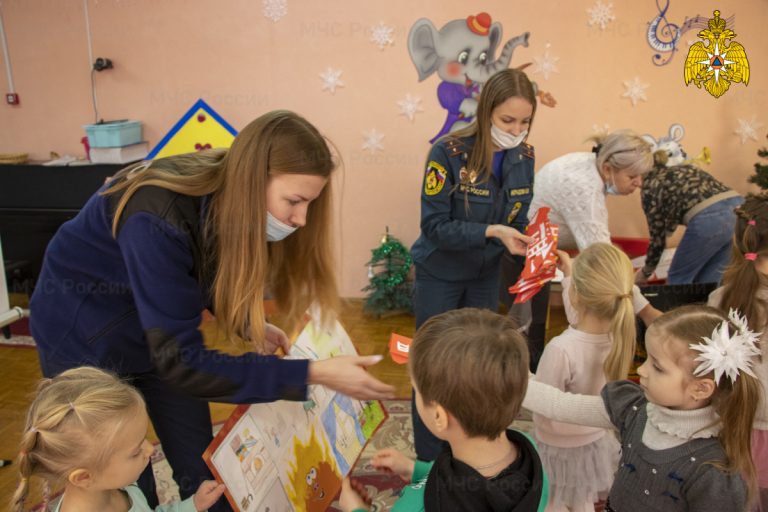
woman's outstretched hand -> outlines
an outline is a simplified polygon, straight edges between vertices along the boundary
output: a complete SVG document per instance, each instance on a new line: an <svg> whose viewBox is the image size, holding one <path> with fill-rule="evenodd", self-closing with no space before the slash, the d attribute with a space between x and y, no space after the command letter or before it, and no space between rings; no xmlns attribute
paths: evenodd
<svg viewBox="0 0 768 512"><path fill-rule="evenodd" d="M367 372L365 368L381 361L383 356L376 355L372 356L339 356L323 360L309 362L308 384L320 384L358 400L390 399L394 398L394 387L384 383L375 378Z"/></svg>

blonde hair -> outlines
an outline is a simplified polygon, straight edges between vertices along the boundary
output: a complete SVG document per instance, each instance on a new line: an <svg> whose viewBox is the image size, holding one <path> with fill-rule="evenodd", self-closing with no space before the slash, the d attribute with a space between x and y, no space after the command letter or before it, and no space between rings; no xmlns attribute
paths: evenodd
<svg viewBox="0 0 768 512"><path fill-rule="evenodd" d="M326 139L305 119L290 111L272 111L254 120L237 135L229 149L220 149L172 157L125 169L115 176L114 183L104 194L122 193L114 216L113 233L117 232L120 217L128 201L141 186L156 186L189 196L212 195L204 231L206 246L211 248L207 266L216 265L212 293L216 319L227 339L247 336L258 342L263 341L265 320L263 302L266 290L273 295L290 328L294 328L310 305L316 301L327 321L339 308L331 235L332 215L332 194L330 178L319 195L308 207L306 225L282 241L267 244L266 227L266 193L269 177L282 174L316 175L328 178L336 166Z"/></svg>
<svg viewBox="0 0 768 512"><path fill-rule="evenodd" d="M735 382L724 376L716 383L716 389L710 400L718 415L721 428L718 438L728 459L726 465L712 464L724 470L743 475L748 486L750 502L755 496L757 491L756 472L751 453L751 437L752 427L761 392L760 382L745 372L740 372ZM714 373L698 377L692 375L698 365L695 359L699 353L690 349L689 345L700 343L725 321L728 325L731 333L736 332L736 327L731 324L724 313L712 307L700 305L690 305L677 308L660 316L651 324L647 336L659 336L663 343L674 346L670 347L676 356L676 364L690 371L690 379L708 378L714 380Z"/></svg>
<svg viewBox="0 0 768 512"><path fill-rule="evenodd" d="M765 331L768 320L768 302L757 293L768 284L768 278L756 268L755 261L746 259L746 254L755 253L763 257L768 257L768 195L749 195L743 204L735 209L736 219L731 261L724 271L722 280L723 290L721 301L719 305L720 309L727 311L732 308L738 310L747 317L751 329L757 332Z"/></svg>
<svg viewBox="0 0 768 512"><path fill-rule="evenodd" d="M494 146L491 133L492 112L500 105L510 98L519 96L529 102L533 108L529 128L529 134L532 127L537 105L536 93L533 85L523 71L516 69L506 69L495 74L483 85L478 102L475 119L471 124L448 135L451 138L475 137L475 143L469 153L467 164L468 169L475 170L478 174L478 181L482 183L488 181L492 173Z"/></svg>
<svg viewBox="0 0 768 512"><path fill-rule="evenodd" d="M612 342L610 351L603 365L603 371L608 381L626 379L634 357L636 344L636 327L632 296L634 283L634 275L631 262L625 253L608 243L595 243L584 250L574 259L572 273L572 290L576 297L576 308L598 318L611 321L610 330Z"/></svg>
<svg viewBox="0 0 768 512"><path fill-rule="evenodd" d="M109 463L114 439L124 422L134 416L137 409L145 407L143 398L136 389L111 374L97 368L82 367L66 371L52 379L43 379L38 385L34 399L28 411L18 459L20 482L11 500L11 510L21 512L29 489L28 479L33 476L41 477L47 484L58 485L65 481L71 472L80 467L88 467L98 471Z"/></svg>
<svg viewBox="0 0 768 512"><path fill-rule="evenodd" d="M605 163L616 171L625 170L632 175L645 174L653 168L654 160L651 145L641 137L629 130L619 130L606 135L597 135L588 139L596 144L596 165L601 174Z"/></svg>
<svg viewBox="0 0 768 512"><path fill-rule="evenodd" d="M517 416L527 389L529 357L526 341L509 318L487 310L471 308L462 308L431 317L416 333L410 349L409 364L410 375L424 402L440 404L455 417L469 437L483 437L495 439L504 432Z"/></svg>

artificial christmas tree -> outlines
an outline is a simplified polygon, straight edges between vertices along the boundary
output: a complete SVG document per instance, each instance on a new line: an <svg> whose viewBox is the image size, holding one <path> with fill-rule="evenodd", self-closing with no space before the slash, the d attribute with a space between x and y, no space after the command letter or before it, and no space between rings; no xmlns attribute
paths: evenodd
<svg viewBox="0 0 768 512"><path fill-rule="evenodd" d="M757 184L762 190L768 190L768 148L764 147L758 150L758 156L763 159L763 163L759 162L755 163L755 174L749 178L749 182Z"/></svg>
<svg viewBox="0 0 768 512"><path fill-rule="evenodd" d="M368 276L370 283L362 291L370 292L366 299L364 310L378 317L388 314L408 313L412 311L412 286L409 276L412 260L409 252L397 238L391 236L387 227L380 246L372 250L372 257L368 264Z"/></svg>

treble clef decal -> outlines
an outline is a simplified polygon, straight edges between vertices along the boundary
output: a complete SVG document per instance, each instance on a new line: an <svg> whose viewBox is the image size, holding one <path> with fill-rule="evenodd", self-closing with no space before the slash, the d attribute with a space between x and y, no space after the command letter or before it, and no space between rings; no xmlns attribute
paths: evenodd
<svg viewBox="0 0 768 512"><path fill-rule="evenodd" d="M691 18L686 17L681 27L674 23L670 23L665 16L669 8L670 0L665 0L665 4L663 8L659 5L659 0L656 0L656 6L659 13L648 25L647 36L647 40L652 49L656 51L652 59L653 63L658 66L665 65L669 63L677 50L679 42L683 34L692 28L705 28L707 25L707 18L697 15Z"/></svg>

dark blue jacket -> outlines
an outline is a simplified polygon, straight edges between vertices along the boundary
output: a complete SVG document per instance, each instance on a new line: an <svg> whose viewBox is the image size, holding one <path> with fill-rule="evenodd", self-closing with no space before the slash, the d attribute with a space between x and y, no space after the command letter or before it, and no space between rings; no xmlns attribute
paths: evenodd
<svg viewBox="0 0 768 512"><path fill-rule="evenodd" d="M236 403L248 403L281 399L301 400L305 398L308 363L303 360L286 360L251 353L237 357L206 349L199 328L202 312L209 304L210 273L204 267L207 252L201 233L206 199L182 195L152 186L139 189L130 200L122 216L117 237L113 238L111 228L117 197L94 194L75 218L62 225L48 246L41 273L30 303L32 333L38 345L44 374L51 376L66 369L87 364L111 370L123 376L153 371L175 388L200 399Z"/></svg>
<svg viewBox="0 0 768 512"><path fill-rule="evenodd" d="M466 169L468 155L474 143L474 138L457 139L448 137L433 145L428 158L421 196L421 234L411 249L414 262L434 277L448 281L468 280L486 276L499 270L500 258L506 248L497 238L486 238L485 233L488 224L505 224L523 232L528 224L527 215L533 192L534 170L534 151L532 146L525 144L506 151L502 161L502 184L492 175L486 183L480 183L476 176Z"/></svg>

